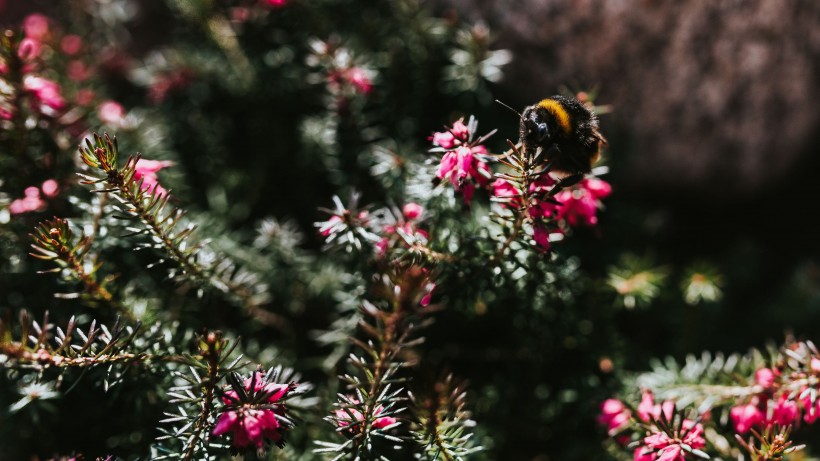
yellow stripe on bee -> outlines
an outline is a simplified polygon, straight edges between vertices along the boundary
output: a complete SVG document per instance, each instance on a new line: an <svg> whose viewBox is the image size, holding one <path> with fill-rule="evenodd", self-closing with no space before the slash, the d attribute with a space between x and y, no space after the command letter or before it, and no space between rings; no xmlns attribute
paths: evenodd
<svg viewBox="0 0 820 461"><path fill-rule="evenodd" d="M558 101L551 99L544 99L538 103L538 107L544 109L550 113L556 118L557 122L564 133L569 134L572 130L570 118L569 114L563 106Z"/></svg>

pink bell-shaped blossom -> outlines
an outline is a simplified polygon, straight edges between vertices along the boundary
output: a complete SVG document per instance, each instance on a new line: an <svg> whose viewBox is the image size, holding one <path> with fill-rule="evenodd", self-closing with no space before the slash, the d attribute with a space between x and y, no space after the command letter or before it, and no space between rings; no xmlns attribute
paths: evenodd
<svg viewBox="0 0 820 461"><path fill-rule="evenodd" d="M753 427L762 425L765 419L765 416L758 406L751 403L748 404L735 406L730 411L730 418L731 418L737 433L742 434L746 433Z"/></svg>

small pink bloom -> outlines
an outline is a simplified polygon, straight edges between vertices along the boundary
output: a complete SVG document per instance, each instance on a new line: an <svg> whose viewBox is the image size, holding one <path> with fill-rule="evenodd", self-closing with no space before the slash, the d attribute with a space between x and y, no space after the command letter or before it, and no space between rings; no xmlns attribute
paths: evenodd
<svg viewBox="0 0 820 461"><path fill-rule="evenodd" d="M789 399L786 393L783 393L774 405L771 418L768 424L776 424L783 426L794 424L799 418L799 408L797 402Z"/></svg>
<svg viewBox="0 0 820 461"><path fill-rule="evenodd" d="M608 399L601 404L601 413L598 418L599 423L607 428L608 433L612 434L617 432L627 424L631 415L631 411L619 400L615 399Z"/></svg>
<svg viewBox="0 0 820 461"><path fill-rule="evenodd" d="M287 0L262 0L262 3L267 6L273 8L277 8L285 6L287 4Z"/></svg>
<svg viewBox="0 0 820 461"><path fill-rule="evenodd" d="M662 449L657 452L657 461L685 461L686 459L683 454L682 450L679 444L672 444L667 447Z"/></svg>
<svg viewBox="0 0 820 461"><path fill-rule="evenodd" d="M540 225L535 225L533 231L533 238L538 246L545 250L550 250L549 232L545 227Z"/></svg>
<svg viewBox="0 0 820 461"><path fill-rule="evenodd" d="M10 111L4 108L0 107L0 119L7 120L11 120L13 117L13 113Z"/></svg>
<svg viewBox="0 0 820 461"><path fill-rule="evenodd" d="M764 388L770 388L774 385L775 379L775 373L771 369L767 368L760 368L755 373L755 380L757 384Z"/></svg>
<svg viewBox="0 0 820 461"><path fill-rule="evenodd" d="M241 402L236 391L228 390L222 400L227 405L236 405L221 414L213 429L213 435L218 436L230 432L233 436L233 446L241 448L252 446L262 448L266 441L281 442L284 430L276 417L275 412L284 412L284 407L277 405L274 409L266 408L257 408L255 404ZM264 392L271 394L265 399L267 405L276 403L286 395L291 386L285 384L265 383L262 373L256 373L256 379L247 378L243 384L246 390L253 394ZM252 380L254 385L251 390Z"/></svg>
<svg viewBox="0 0 820 461"><path fill-rule="evenodd" d="M750 403L748 404L735 406L729 412L737 433L742 434L746 433L753 427L762 425L765 419L763 412L755 405Z"/></svg>
<svg viewBox="0 0 820 461"><path fill-rule="evenodd" d="M434 132L432 136L428 138L435 145L446 149L450 149L467 141L469 137L469 128L463 123L463 119L460 119L453 123L450 129L444 132Z"/></svg>
<svg viewBox="0 0 820 461"><path fill-rule="evenodd" d="M344 409L337 409L334 413L337 419L337 423L339 427L346 427L351 426L351 429L355 430L358 424L356 423L363 421L364 415L358 410L354 408L348 408ZM382 406L378 405L373 411L374 420L372 426L375 429L380 429L396 423L397 419L390 416L378 417L384 410ZM355 399L353 403L359 403Z"/></svg>
<svg viewBox="0 0 820 461"><path fill-rule="evenodd" d="M49 19L44 15L35 13L28 16L23 20L23 27L26 37L32 38L41 42L49 32Z"/></svg>
<svg viewBox="0 0 820 461"><path fill-rule="evenodd" d="M61 41L61 50L67 55L72 56L78 53L81 49L83 44L83 40L80 36L73 34L69 34L64 37Z"/></svg>
<svg viewBox="0 0 820 461"><path fill-rule="evenodd" d="M151 191L157 195L163 195L167 194L167 190L160 185L156 173L163 168L174 165L174 162L170 161L162 161L141 159L137 161L135 168L134 179L138 181L142 180L142 184L141 189Z"/></svg>
<svg viewBox="0 0 820 461"><path fill-rule="evenodd" d="M106 100L99 105L98 112L98 116L101 122L112 127L119 127L123 124L125 116L125 111L122 105L112 100Z"/></svg>
<svg viewBox="0 0 820 461"><path fill-rule="evenodd" d="M598 178L585 178L581 184L585 189L589 191L591 195L598 199L604 198L610 195L612 191L612 188L610 184Z"/></svg>
<svg viewBox="0 0 820 461"><path fill-rule="evenodd" d="M28 61L37 57L39 54L41 47L41 45L39 41L32 38L24 38L20 43L17 52L19 58L24 61Z"/></svg>
<svg viewBox="0 0 820 461"><path fill-rule="evenodd" d="M812 371L816 372L820 372L820 358L814 357L813 356L810 362L810 367Z"/></svg>
<svg viewBox="0 0 820 461"><path fill-rule="evenodd" d="M432 140L433 144L446 149L454 148L456 139L452 133L448 132L436 132L428 139Z"/></svg>
<svg viewBox="0 0 820 461"><path fill-rule="evenodd" d="M25 189L23 198L15 200L9 205L9 212L13 215L30 212L39 211L45 208L46 204L41 198L40 191L37 187L31 186Z"/></svg>
<svg viewBox="0 0 820 461"><path fill-rule="evenodd" d="M435 290L436 284L434 283L428 283L426 287L427 291L427 293L421 298L420 303L421 306L425 307L430 305L432 299L433 291Z"/></svg>
<svg viewBox="0 0 820 461"><path fill-rule="evenodd" d="M57 181L53 179L49 179L44 181L41 187L43 194L48 198L52 198L56 197L59 192L59 185Z"/></svg>
<svg viewBox="0 0 820 461"><path fill-rule="evenodd" d="M405 218L409 220L414 220L419 218L424 212L424 208L420 205L414 202L411 202L404 205L402 212Z"/></svg>
<svg viewBox="0 0 820 461"><path fill-rule="evenodd" d="M50 80L40 77L29 75L24 78L23 85L24 89L32 93L35 99L41 105L41 111L45 107L55 111L59 111L65 107L65 102L60 93L60 89L58 84Z"/></svg>
<svg viewBox="0 0 820 461"><path fill-rule="evenodd" d="M360 93L365 94L369 94L372 89L372 83L366 72L363 69L356 67L346 70L344 75L346 80Z"/></svg>
<svg viewBox="0 0 820 461"><path fill-rule="evenodd" d="M493 191L493 196L504 199L510 199L506 203L510 204L511 206L518 207L521 201L520 193L512 183L504 179L498 178L491 184Z"/></svg>

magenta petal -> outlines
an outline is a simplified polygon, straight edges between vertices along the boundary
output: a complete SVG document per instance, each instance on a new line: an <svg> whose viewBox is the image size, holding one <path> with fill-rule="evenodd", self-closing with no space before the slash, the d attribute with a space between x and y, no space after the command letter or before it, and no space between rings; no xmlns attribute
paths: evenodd
<svg viewBox="0 0 820 461"><path fill-rule="evenodd" d="M236 422L238 418L237 413L233 411L223 412L217 421L213 430L213 435L220 435L228 431Z"/></svg>

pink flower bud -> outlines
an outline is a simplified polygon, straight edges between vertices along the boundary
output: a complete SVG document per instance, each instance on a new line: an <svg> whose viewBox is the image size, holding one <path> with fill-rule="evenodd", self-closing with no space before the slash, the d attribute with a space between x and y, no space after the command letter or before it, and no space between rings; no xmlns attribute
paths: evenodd
<svg viewBox="0 0 820 461"><path fill-rule="evenodd" d="M18 56L21 60L26 61L36 58L39 54L41 46L40 42L34 39L30 38L26 38L21 41L17 51Z"/></svg>
<svg viewBox="0 0 820 461"><path fill-rule="evenodd" d="M775 372L768 368L761 368L755 372L755 380L757 384L765 388L769 388L773 386L775 381Z"/></svg>
<svg viewBox="0 0 820 461"><path fill-rule="evenodd" d="M44 15L35 13L28 16L23 20L23 29L26 36L27 37L40 41L49 33L49 19Z"/></svg>
<svg viewBox="0 0 820 461"><path fill-rule="evenodd" d="M413 220L418 218L424 213L424 208L420 205L414 202L411 202L404 205L402 212L405 218L409 220Z"/></svg>
<svg viewBox="0 0 820 461"><path fill-rule="evenodd" d="M49 179L44 181L41 187L43 194L44 195L49 198L55 198L59 192L59 185L57 181L53 179Z"/></svg>
<svg viewBox="0 0 820 461"><path fill-rule="evenodd" d="M762 425L764 421L764 415L758 406L750 403L751 404L740 405L733 407L729 412L737 433L743 434L749 431L752 427Z"/></svg>
<svg viewBox="0 0 820 461"><path fill-rule="evenodd" d="M112 127L119 127L123 124L125 116L125 109L118 103L111 100L106 100L99 105L98 112L98 116L101 122Z"/></svg>

